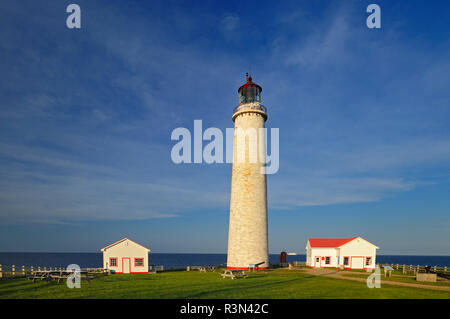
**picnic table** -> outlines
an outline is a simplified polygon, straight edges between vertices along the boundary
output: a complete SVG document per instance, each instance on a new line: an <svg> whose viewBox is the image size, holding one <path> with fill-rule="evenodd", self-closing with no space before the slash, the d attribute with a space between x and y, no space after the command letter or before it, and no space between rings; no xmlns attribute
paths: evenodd
<svg viewBox="0 0 450 319"><path fill-rule="evenodd" d="M48 281L56 280L59 284L61 280L65 280L69 278L73 273L72 271L60 270L43 270L39 271L33 271L27 278L33 281L33 283L37 281L37 280ZM80 279L83 280L89 281L95 277L91 276L88 271L81 271L79 272L80 276Z"/></svg>
<svg viewBox="0 0 450 319"><path fill-rule="evenodd" d="M244 280L247 276L244 271L230 270L225 270L221 275L224 280L226 277L230 277L233 280L237 278L244 278Z"/></svg>
<svg viewBox="0 0 450 319"><path fill-rule="evenodd" d="M206 272L215 271L216 267L214 266L188 266L187 269L189 271L193 270L197 270L201 272Z"/></svg>

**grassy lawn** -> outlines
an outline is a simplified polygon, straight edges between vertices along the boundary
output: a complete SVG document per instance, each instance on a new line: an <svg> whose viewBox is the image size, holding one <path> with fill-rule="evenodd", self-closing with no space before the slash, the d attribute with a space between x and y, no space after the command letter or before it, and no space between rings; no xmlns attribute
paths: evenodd
<svg viewBox="0 0 450 319"><path fill-rule="evenodd" d="M171 298L280 298L446 298L450 298L449 292L412 288L389 286L383 286L378 289L368 289L365 283L310 275L301 271L272 270L267 273L250 273L248 278L234 280L221 278L219 272L203 273L194 271L166 272L155 274L124 275L98 276L89 283L83 281L80 289L68 289L65 283L57 284L53 282L41 282L33 283L26 278L6 279L0 280L0 298Z"/></svg>

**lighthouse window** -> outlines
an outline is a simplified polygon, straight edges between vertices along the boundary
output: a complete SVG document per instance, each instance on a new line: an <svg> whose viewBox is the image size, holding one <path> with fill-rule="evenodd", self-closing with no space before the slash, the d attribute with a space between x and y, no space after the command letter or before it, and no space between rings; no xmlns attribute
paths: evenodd
<svg viewBox="0 0 450 319"><path fill-rule="evenodd" d="M369 266L371 263L371 257L366 257L366 266Z"/></svg>
<svg viewBox="0 0 450 319"><path fill-rule="evenodd" d="M349 257L344 257L344 265L347 265L345 266L349 265Z"/></svg>
<svg viewBox="0 0 450 319"><path fill-rule="evenodd" d="M330 257L326 257L325 260L325 264L330 264Z"/></svg>

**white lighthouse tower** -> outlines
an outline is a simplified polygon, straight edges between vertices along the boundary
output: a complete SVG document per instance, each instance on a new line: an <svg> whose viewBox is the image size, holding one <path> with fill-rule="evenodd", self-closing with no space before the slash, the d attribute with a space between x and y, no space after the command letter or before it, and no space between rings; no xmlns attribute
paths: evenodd
<svg viewBox="0 0 450 319"><path fill-rule="evenodd" d="M246 74L246 83L238 89L239 97L239 106L234 109L232 118L235 124L231 194L227 265L227 269L248 269L250 265L256 265L260 269L265 269L269 267L268 252L267 194L265 167L265 135L264 126L267 119L266 109L261 103L261 88Z"/></svg>

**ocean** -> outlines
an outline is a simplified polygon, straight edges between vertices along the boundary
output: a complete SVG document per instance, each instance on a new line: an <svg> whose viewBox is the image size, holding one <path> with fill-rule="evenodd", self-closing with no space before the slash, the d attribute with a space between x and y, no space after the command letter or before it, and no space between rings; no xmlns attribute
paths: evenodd
<svg viewBox="0 0 450 319"><path fill-rule="evenodd" d="M83 268L97 268L102 267L102 253L48 253L0 252L0 264L4 266L16 266L65 267L70 264L77 264ZM162 253L149 253L149 265L163 266L167 269L173 269L184 268L189 265L192 266L225 266L227 254L184 254ZM392 255L376 255L376 262L379 264L398 264L449 267L450 265L450 256L414 256ZM287 255L287 262L299 261L303 263L306 259L306 255ZM271 263L277 263L279 260L279 254L272 254L268 256Z"/></svg>

